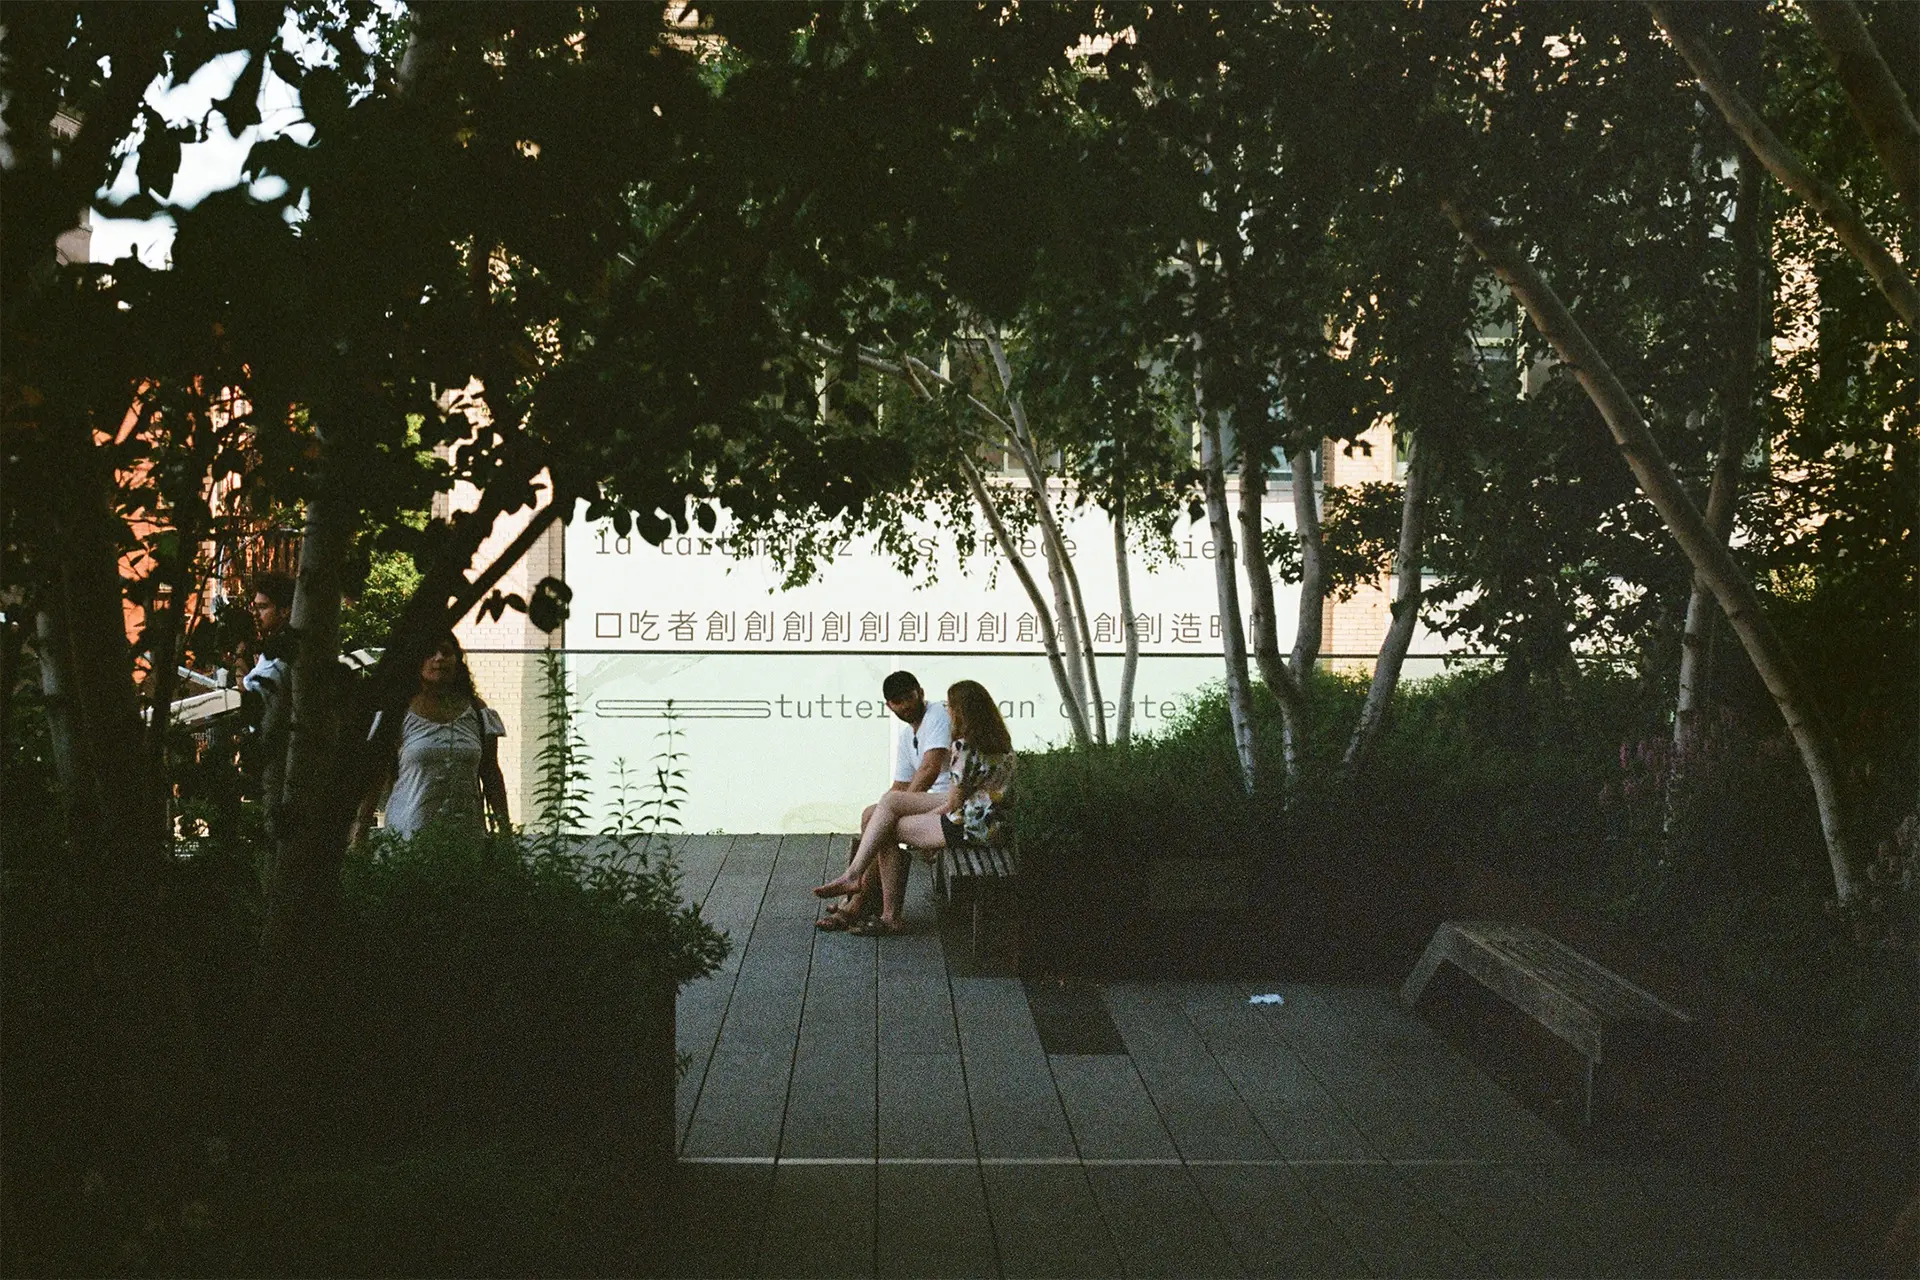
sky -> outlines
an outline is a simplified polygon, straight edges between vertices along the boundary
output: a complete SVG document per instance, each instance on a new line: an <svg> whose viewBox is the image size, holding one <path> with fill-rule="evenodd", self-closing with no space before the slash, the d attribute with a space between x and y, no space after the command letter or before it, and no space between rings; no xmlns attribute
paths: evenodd
<svg viewBox="0 0 1920 1280"><path fill-rule="evenodd" d="M220 114L208 115L212 102L228 94L250 55L239 51L210 61L183 84L174 84L169 76L158 78L148 90L145 101L164 119L175 125L205 121L206 141L186 143L167 206L189 209L210 194L240 184L244 159L254 141L284 133L303 141L312 128L305 123L296 92L269 69L263 76L260 99L261 123L233 137ZM166 266L176 226L165 215L149 220L114 218L104 206L137 193L137 154L129 153L115 180L99 192L92 213L92 232L89 255L93 262L112 262L134 252L151 267ZM254 182L251 191L264 200L284 193L285 183L276 177Z"/></svg>

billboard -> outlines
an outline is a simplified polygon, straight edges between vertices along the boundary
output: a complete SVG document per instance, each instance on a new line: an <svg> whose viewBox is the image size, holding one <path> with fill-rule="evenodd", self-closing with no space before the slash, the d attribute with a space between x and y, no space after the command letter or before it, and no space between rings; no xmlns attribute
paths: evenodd
<svg viewBox="0 0 1920 1280"><path fill-rule="evenodd" d="M688 793L679 817L688 831L769 832L852 831L862 810L888 785L894 722L880 698L880 682L893 669L912 670L933 699L961 677L980 680L999 700L1019 751L1042 750L1069 741L1067 714L1040 641L1037 610L997 550L989 545L964 562L933 524L910 530L931 568L912 578L871 542L845 546L807 585L783 590L783 574L764 546L729 555L724 530L675 536L657 548L600 523L575 520L566 531L566 577L575 594L566 639L583 734L592 758L594 802L604 813L620 777L650 778L671 710ZM1097 669L1109 732L1116 719L1125 625L1134 627L1142 654L1132 700L1133 731L1146 735L1179 715L1190 695L1222 677L1215 549L1204 522L1181 522L1167 555L1137 551L1129 558L1133 617L1121 618L1111 523L1098 509L1062 514L1099 656ZM1276 583L1281 634L1292 636L1298 592ZM1292 525L1291 503L1271 500L1265 512L1269 527ZM1048 590L1044 562L1030 539L1030 567L1043 592ZM1418 637L1414 652L1427 652L1431 638Z"/></svg>

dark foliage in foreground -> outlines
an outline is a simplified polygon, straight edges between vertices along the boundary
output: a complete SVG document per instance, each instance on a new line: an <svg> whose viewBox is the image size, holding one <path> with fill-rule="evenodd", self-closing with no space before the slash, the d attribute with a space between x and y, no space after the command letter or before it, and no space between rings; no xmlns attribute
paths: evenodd
<svg viewBox="0 0 1920 1280"><path fill-rule="evenodd" d="M302 1093L290 1093L257 1072L258 879L250 842L208 843L177 858L162 914L122 919L58 835L58 811L29 743L8 760L3 904L5 1273L450 1274L629 1271L637 1264L658 1187L638 1179L633 1152L641 1117L672 1112L671 993L677 982L710 970L725 955L725 939L680 905L670 866L634 859L608 865L553 841L422 839L378 843L349 863L338 974L325 993L328 1016L307 1045L313 1069ZM155 1007L154 987L191 991L191 1008Z"/></svg>

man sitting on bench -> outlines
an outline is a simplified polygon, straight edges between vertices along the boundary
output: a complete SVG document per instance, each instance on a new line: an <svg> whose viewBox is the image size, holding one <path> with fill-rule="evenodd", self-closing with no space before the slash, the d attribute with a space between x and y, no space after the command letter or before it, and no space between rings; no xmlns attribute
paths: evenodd
<svg viewBox="0 0 1920 1280"><path fill-rule="evenodd" d="M881 688L887 707L903 725L896 731L891 792L925 793L944 796L954 780L951 770L952 731L948 708L944 702L928 703L915 674L902 670L887 675ZM860 888L839 907L830 909L815 925L826 931L846 930L879 912L882 896L897 901L904 895L909 867L907 859L895 857L868 866L861 878ZM860 832L864 834L878 806L868 806L861 816ZM882 875L892 877L885 895L880 892ZM856 835L849 853L850 862L861 842Z"/></svg>
<svg viewBox="0 0 1920 1280"><path fill-rule="evenodd" d="M949 795L919 795L893 790L884 795L869 819L853 861L843 875L812 890L815 897L845 897L859 891L864 873L876 862L905 864L905 856L895 847L899 842L932 853L947 847L998 845L1005 836L1016 760L1004 719L988 691L976 681L960 680L948 688L948 703L956 735L957 777ZM882 870L882 914L855 931L878 936L902 931L902 895L894 890L892 875Z"/></svg>

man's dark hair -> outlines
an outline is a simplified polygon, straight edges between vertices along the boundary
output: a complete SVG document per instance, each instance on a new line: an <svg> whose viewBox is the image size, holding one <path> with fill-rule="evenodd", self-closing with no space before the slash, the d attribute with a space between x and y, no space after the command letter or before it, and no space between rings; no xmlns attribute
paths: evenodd
<svg viewBox="0 0 1920 1280"><path fill-rule="evenodd" d="M295 584L292 578L287 575L275 572L259 574L253 581L253 594L266 596L278 609L291 609L295 592Z"/></svg>
<svg viewBox="0 0 1920 1280"><path fill-rule="evenodd" d="M883 697L889 702L900 702L905 700L916 690L920 688L920 683L913 673L903 670L890 673L883 682Z"/></svg>

